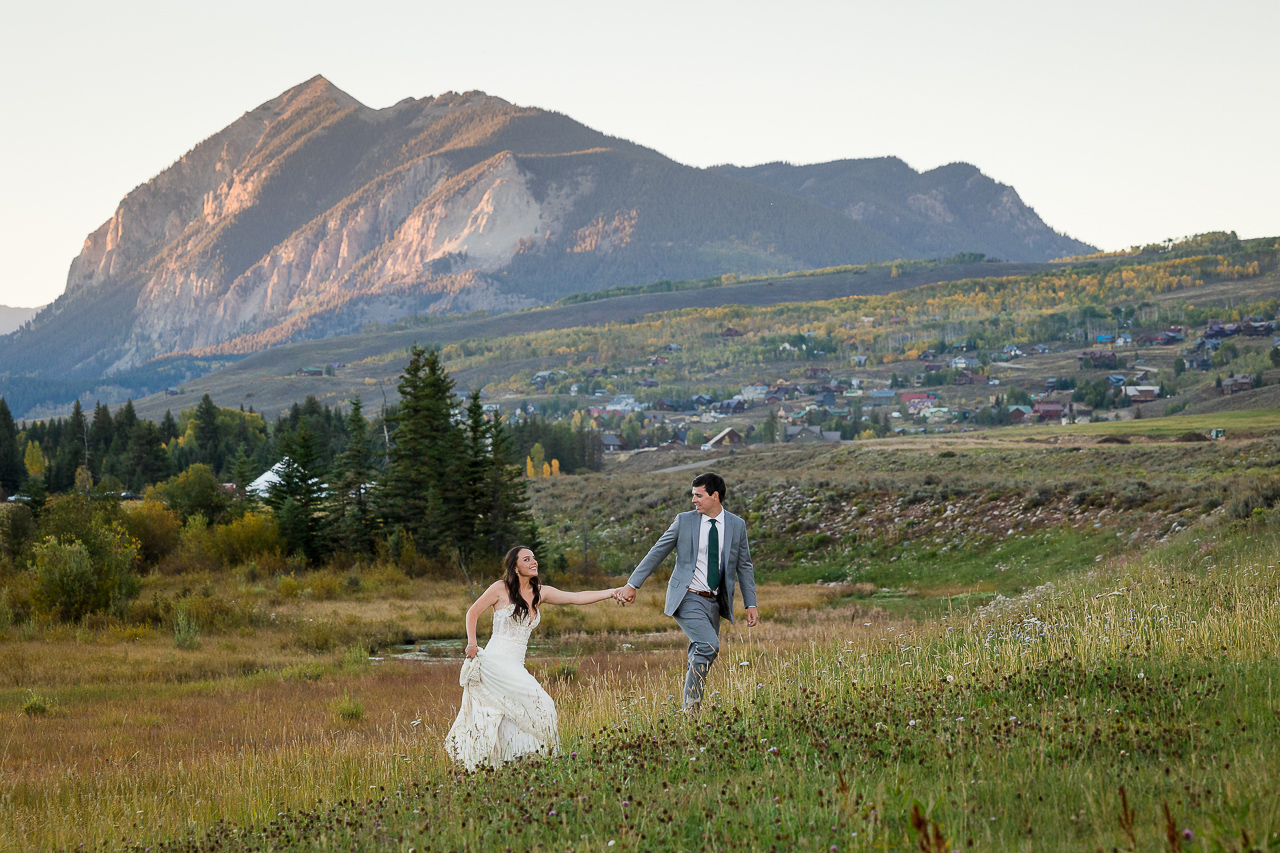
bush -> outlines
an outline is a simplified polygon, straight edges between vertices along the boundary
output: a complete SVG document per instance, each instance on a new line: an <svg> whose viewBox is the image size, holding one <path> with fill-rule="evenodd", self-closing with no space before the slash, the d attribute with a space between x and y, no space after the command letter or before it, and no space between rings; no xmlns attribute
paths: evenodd
<svg viewBox="0 0 1280 853"><path fill-rule="evenodd" d="M264 555L283 551L284 542L275 518L269 514L247 513L239 518L212 530L213 548L226 566L231 566L257 560Z"/></svg>
<svg viewBox="0 0 1280 853"><path fill-rule="evenodd" d="M221 483L208 465L195 464L176 476L153 487L147 493L147 498L161 501L178 514L184 523L197 515L202 516L206 522L213 523L220 521L231 505L231 496L224 491Z"/></svg>
<svg viewBox="0 0 1280 853"><path fill-rule="evenodd" d="M174 626L175 644L178 648L190 650L199 648L201 644L200 632L199 627L189 612L187 602L183 601L178 603L174 608Z"/></svg>
<svg viewBox="0 0 1280 853"><path fill-rule="evenodd" d="M38 695L34 691L29 689L27 698L23 705L21 712L24 715L30 717L37 717L45 715L52 709L54 702L50 699L46 697Z"/></svg>
<svg viewBox="0 0 1280 853"><path fill-rule="evenodd" d="M178 546L182 527L179 515L157 500L149 499L144 501L123 516L122 522L126 530L139 544L139 553L144 564L156 565Z"/></svg>
<svg viewBox="0 0 1280 853"><path fill-rule="evenodd" d="M18 503L0 508L0 557L4 557L16 564L26 555L32 542L37 538L37 528L30 508Z"/></svg>
<svg viewBox="0 0 1280 853"><path fill-rule="evenodd" d="M136 546L132 539L119 534L115 539L115 547L108 551L105 558L95 559L89 547L79 541L64 542L51 537L35 546L36 601L41 608L67 622L78 621L89 613L106 611L121 612L128 600L137 595L138 583L130 571L136 559Z"/></svg>
<svg viewBox="0 0 1280 853"><path fill-rule="evenodd" d="M359 700L351 697L345 693L341 700L335 700L334 707L335 712L338 717L345 722L358 722L364 717L364 712L363 703Z"/></svg>
<svg viewBox="0 0 1280 853"><path fill-rule="evenodd" d="M218 554L215 539L204 516L197 514L191 516L184 525L179 535L178 547L169 554L160 564L159 569L161 573L171 575L206 572L215 572L223 566Z"/></svg>

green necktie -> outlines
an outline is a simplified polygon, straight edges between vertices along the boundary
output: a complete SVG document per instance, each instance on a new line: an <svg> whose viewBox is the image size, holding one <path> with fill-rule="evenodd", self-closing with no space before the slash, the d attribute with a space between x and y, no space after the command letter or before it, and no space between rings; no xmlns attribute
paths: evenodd
<svg viewBox="0 0 1280 853"><path fill-rule="evenodd" d="M711 528L708 535L707 556L707 580L708 586L714 593L718 588L720 579L719 562L719 537L715 519L710 519Z"/></svg>

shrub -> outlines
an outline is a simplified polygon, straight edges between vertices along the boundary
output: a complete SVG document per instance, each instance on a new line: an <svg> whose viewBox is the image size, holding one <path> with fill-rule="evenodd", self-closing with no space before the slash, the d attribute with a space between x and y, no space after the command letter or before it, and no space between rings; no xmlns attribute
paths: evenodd
<svg viewBox="0 0 1280 853"><path fill-rule="evenodd" d="M163 560L159 567L161 573L170 575L216 571L223 566L218 554L214 534L210 531L208 523L202 515L197 514L189 517L180 532L178 547Z"/></svg>
<svg viewBox="0 0 1280 853"><path fill-rule="evenodd" d="M174 628L175 644L178 648L190 650L200 648L201 642L199 627L189 612L187 602L183 601L177 604L174 609Z"/></svg>
<svg viewBox="0 0 1280 853"><path fill-rule="evenodd" d="M158 500L149 499L144 501L123 516L122 523L127 531L139 544L139 551L142 561L148 565L156 565L178 546L182 527L180 517Z"/></svg>
<svg viewBox="0 0 1280 853"><path fill-rule="evenodd" d="M8 587L4 587L0 592L0 632L5 632L11 627L14 621L14 613L10 601L10 596Z"/></svg>
<svg viewBox="0 0 1280 853"><path fill-rule="evenodd" d="M346 692L340 700L335 700L334 706L334 710L336 714L342 721L351 723L358 722L364 717L364 711L363 704L360 700L351 698Z"/></svg>
<svg viewBox="0 0 1280 853"><path fill-rule="evenodd" d="M239 518L211 530L214 549L225 565L236 565L253 560L257 560L264 555L283 551L284 542L275 518L269 514L247 513Z"/></svg>
<svg viewBox="0 0 1280 853"><path fill-rule="evenodd" d="M79 541L63 542L51 537L35 547L36 600L39 607L65 621L78 621L88 613L106 611L121 612L128 600L137 595L138 583L130 571L136 558L136 543L122 534L115 537L116 546L107 552L104 558L95 559L88 546Z"/></svg>
<svg viewBox="0 0 1280 853"><path fill-rule="evenodd" d="M147 498L161 501L178 513L184 523L199 514L209 523L220 521L231 505L231 496L224 491L221 483L208 465L196 464L175 476L147 491Z"/></svg>
<svg viewBox="0 0 1280 853"><path fill-rule="evenodd" d="M14 504L4 507L0 512L0 556L16 563L26 555L31 544L37 538L37 528L31 511L26 505Z"/></svg>
<svg viewBox="0 0 1280 853"><path fill-rule="evenodd" d="M334 574L327 572L313 574L309 580L308 589L312 598L319 600L332 600L338 598L343 589L343 585Z"/></svg>
<svg viewBox="0 0 1280 853"><path fill-rule="evenodd" d="M29 717L38 717L47 714L54 707L54 702L47 697L42 696L29 689L27 697L21 710L22 714Z"/></svg>

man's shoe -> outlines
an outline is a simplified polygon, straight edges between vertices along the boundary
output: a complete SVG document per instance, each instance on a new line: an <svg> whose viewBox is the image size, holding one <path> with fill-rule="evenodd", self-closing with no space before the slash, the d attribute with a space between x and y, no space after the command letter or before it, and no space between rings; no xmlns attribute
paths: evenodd
<svg viewBox="0 0 1280 853"><path fill-rule="evenodd" d="M682 707L681 712L683 714L690 717L697 716L700 710L700 703L693 703L693 704Z"/></svg>

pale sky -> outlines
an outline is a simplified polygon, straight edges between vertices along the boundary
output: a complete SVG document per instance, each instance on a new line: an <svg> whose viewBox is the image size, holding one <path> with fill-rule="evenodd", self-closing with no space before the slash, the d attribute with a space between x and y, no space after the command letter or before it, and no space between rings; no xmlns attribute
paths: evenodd
<svg viewBox="0 0 1280 853"><path fill-rule="evenodd" d="M688 165L798 163L892 155L921 170L963 160L1016 189L1050 226L1108 250L1213 230L1235 230L1243 237L1280 235L1280 114L1273 94L1280 82L1280 3L1269 0L1203 2L836 2L449 2L169 2L7 3L0 68L2 186L0 198L0 304L34 307L62 293L69 264L88 234L109 218L122 197L243 113L317 73L371 107L386 107L404 98L478 89L516 103L559 111L603 132L644 144Z"/></svg>

